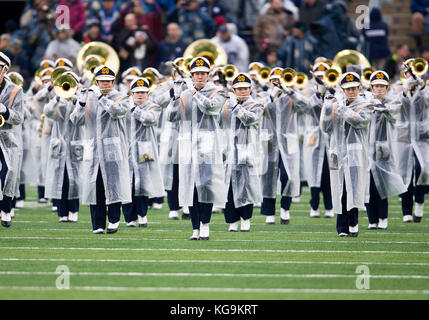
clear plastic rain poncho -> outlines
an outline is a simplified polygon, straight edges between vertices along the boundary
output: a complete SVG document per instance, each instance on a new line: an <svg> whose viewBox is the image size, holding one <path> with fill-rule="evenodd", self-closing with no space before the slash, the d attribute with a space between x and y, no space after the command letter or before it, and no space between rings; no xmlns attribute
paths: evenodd
<svg viewBox="0 0 429 320"><path fill-rule="evenodd" d="M369 132L369 159L370 169L378 192L381 199L384 199L401 194L407 191L407 187L403 182L402 178L397 169L398 165L396 146L394 142L396 133L395 126L395 120L393 115L397 113L401 106L401 101L390 95L386 95L380 99L373 99L372 102L375 106L375 110L370 123Z"/></svg>
<svg viewBox="0 0 429 320"><path fill-rule="evenodd" d="M397 137L396 142L397 146L399 170L404 182L408 186L411 182L414 165L413 151L415 153L421 166L421 173L419 178L414 185L429 185L429 89L427 85L424 88L418 87L412 96L408 90L406 95L402 95L402 105L399 111L396 115L396 129Z"/></svg>
<svg viewBox="0 0 429 320"><path fill-rule="evenodd" d="M163 122L159 139L159 159L165 190L172 190L173 182L173 168L174 164L178 164L178 141L177 139L179 131L179 121L168 121L167 112L162 112ZM152 100L157 103L160 104L163 109L165 109L174 104L174 98L170 98L170 92L168 91ZM186 88L186 84L182 81L178 80L174 82L174 95L179 97Z"/></svg>
<svg viewBox="0 0 429 320"><path fill-rule="evenodd" d="M263 112L263 105L256 101L251 97L241 104L238 104L235 96L233 93L223 107L221 114L221 124L227 142L225 152L225 187L228 191L231 183L235 209L249 204L253 204L262 202L262 195L260 177L260 143L258 135L258 130L259 122Z"/></svg>
<svg viewBox="0 0 429 320"><path fill-rule="evenodd" d="M45 183L45 197L53 199L61 199L63 186L64 175L64 171L66 167L69 181L69 188L68 199L79 199L79 168L82 161L82 145L80 131L81 128L73 125L70 119L70 115L74 110L74 104L72 100L62 98L58 101L56 97L49 101L44 108L44 113L46 117L52 120L52 124L51 137L47 157L47 169Z"/></svg>
<svg viewBox="0 0 429 320"><path fill-rule="evenodd" d="M211 203L219 207L224 207L227 199L227 195L224 183L224 172L222 155L223 145L223 134L219 124L220 111L225 101L225 96L224 92L209 81L202 89L193 95L190 90L184 91L179 99L166 110L169 121L180 121L178 141L179 159L179 206L193 206L193 189L195 185L198 193L198 201L202 203Z"/></svg>
<svg viewBox="0 0 429 320"><path fill-rule="evenodd" d="M20 125L23 121L23 93L21 88L17 86L7 79L5 77L0 86L0 102L9 109L9 117L0 129L0 146L8 169L4 183L0 189L0 200L4 196L15 197L18 183L20 150L22 150L22 140L16 128L15 127Z"/></svg>
<svg viewBox="0 0 429 320"><path fill-rule="evenodd" d="M106 205L119 202L126 203L131 202L131 192L129 172L128 153L128 143L126 138L125 121L125 116L129 108L129 100L127 96L121 95L115 90L113 90L99 99L96 93L89 91L86 106L82 108L78 102L70 117L73 124L77 126L83 126L82 137L82 162L80 175L81 179L81 198L84 205L96 205L96 180L98 171L100 167L106 195Z"/></svg>
<svg viewBox="0 0 429 320"><path fill-rule="evenodd" d="M303 161L307 182L309 187L321 187L321 181L324 157L328 140L327 134L320 129L320 118L323 102L323 100L321 96L314 91L309 100L309 106L310 108L307 113L303 145L303 157L306 161Z"/></svg>
<svg viewBox="0 0 429 320"><path fill-rule="evenodd" d="M322 109L320 123L321 129L329 135L328 160L330 171L331 192L332 196L334 213L342 214L341 196L343 193L344 180L347 194L347 212L356 207L360 210L365 210L365 203L367 199L367 190L369 182L369 171L368 128L371 118L373 105L360 95L351 103L347 107L345 97L337 94L335 98L325 99Z"/></svg>
<svg viewBox="0 0 429 320"><path fill-rule="evenodd" d="M161 111L161 107L148 99L142 104L131 109L130 114L131 118L130 137L131 165L135 180L135 196L145 196L152 198L161 197L165 195L164 187L162 179L158 153L158 146L155 129L157 126ZM130 103L134 104L132 97L130 97Z"/></svg>
<svg viewBox="0 0 429 320"><path fill-rule="evenodd" d="M264 110L261 117L259 135L261 150L261 157L260 161L261 165L261 185L263 198L276 198L277 192L277 185L279 173L279 153L276 130L276 104L271 99L270 97L271 89L266 92L258 93L257 100L264 105Z"/></svg>
<svg viewBox="0 0 429 320"><path fill-rule="evenodd" d="M303 94L297 91L292 90L293 94L290 95L283 93L278 97L273 99L276 106L276 131L279 149L284 167L288 176L288 180L281 196L296 197L300 195L300 155L297 116L297 111L305 112L308 107L308 98Z"/></svg>

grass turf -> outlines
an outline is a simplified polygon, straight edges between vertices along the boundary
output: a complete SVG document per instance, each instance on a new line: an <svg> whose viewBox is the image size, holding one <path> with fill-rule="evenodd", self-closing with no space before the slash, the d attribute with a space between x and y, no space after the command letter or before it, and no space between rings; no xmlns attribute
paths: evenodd
<svg viewBox="0 0 429 320"><path fill-rule="evenodd" d="M280 225L277 212L275 225L267 225L259 209L255 208L250 232L229 233L222 213L212 214L210 241L187 241L192 232L191 221L168 221L168 208L165 202L162 210L148 210L148 228L128 228L122 220L117 234L92 235L89 207L81 206L78 223L59 223L56 213L52 213L50 205L36 205L36 194L34 188L30 188L25 209L17 210L11 228L0 228L0 299L253 299L429 299L429 210L425 208L425 214L421 223L403 223L400 203L396 197L389 200L389 225L387 230L367 230L368 221L365 211L359 214L359 236L355 238L337 238L334 219L323 218L323 208L319 219L309 217L309 191L304 187L300 202L292 204L290 225ZM60 274L55 271L60 266L66 266L70 272L69 290L60 290L55 287ZM369 273L369 289L359 289L356 283L363 283L356 267L365 265Z"/></svg>

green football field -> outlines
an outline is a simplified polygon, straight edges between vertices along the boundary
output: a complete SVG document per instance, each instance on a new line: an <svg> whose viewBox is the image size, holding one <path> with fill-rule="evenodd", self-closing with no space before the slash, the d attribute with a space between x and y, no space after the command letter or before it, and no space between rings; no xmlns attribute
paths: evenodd
<svg viewBox="0 0 429 320"><path fill-rule="evenodd" d="M389 200L389 225L387 230L367 230L368 220L365 212L359 213L359 236L355 238L337 238L334 219L321 218L309 218L309 191L304 187L300 203L292 203L290 225L280 225L278 211L275 225L265 225L265 218L255 209L250 232L229 233L222 213L212 214L210 241L188 241L192 232L191 221L172 221L167 219L168 209L165 202L162 210L148 210L148 228L127 228L122 217L119 230L116 234L92 235L89 207L81 206L78 223L59 223L56 213L52 213L49 205L37 205L34 189L29 190L25 209L17 211L10 228L0 228L0 299L235 299L429 299L429 211L427 207L421 223L403 223L400 203L397 198Z"/></svg>

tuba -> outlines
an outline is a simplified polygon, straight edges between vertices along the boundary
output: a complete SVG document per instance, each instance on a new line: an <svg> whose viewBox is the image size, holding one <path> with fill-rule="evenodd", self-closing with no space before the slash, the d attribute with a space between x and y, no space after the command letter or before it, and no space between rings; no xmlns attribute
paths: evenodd
<svg viewBox="0 0 429 320"><path fill-rule="evenodd" d="M66 73L59 76L55 79L53 83L54 91L60 98L66 99L70 98L74 96L78 88L78 82L70 73Z"/></svg>
<svg viewBox="0 0 429 320"><path fill-rule="evenodd" d="M339 52L337 54L334 58L331 68L337 69L338 73L345 73L348 65L357 65L361 66L361 69L364 70L367 68L371 68L370 64L366 57L358 51L346 49Z"/></svg>
<svg viewBox="0 0 429 320"><path fill-rule="evenodd" d="M226 65L227 63L227 55L224 49L219 45L208 39L203 39L192 42L185 50L183 56L185 60L190 58L189 61L196 57L200 56L201 57L205 57L210 62L210 66L213 67L213 66Z"/></svg>
<svg viewBox="0 0 429 320"><path fill-rule="evenodd" d="M265 66L266 67L263 67L258 70L257 77L258 81L263 84L267 84L269 82L269 78L270 76L271 70L269 67Z"/></svg>
<svg viewBox="0 0 429 320"><path fill-rule="evenodd" d="M79 71L85 75L88 80L92 81L94 76L93 71L96 67L96 63L88 63L92 60L87 58L92 55L99 57L101 62L99 65L105 64L110 68L117 74L119 70L120 64L119 56L113 48L107 44L103 42L98 41L94 41L86 44L82 47L78 53L76 60L77 67Z"/></svg>

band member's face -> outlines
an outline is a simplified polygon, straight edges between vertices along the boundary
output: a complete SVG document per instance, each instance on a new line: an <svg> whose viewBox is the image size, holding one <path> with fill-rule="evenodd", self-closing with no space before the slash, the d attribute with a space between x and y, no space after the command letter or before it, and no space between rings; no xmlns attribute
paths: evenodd
<svg viewBox="0 0 429 320"><path fill-rule="evenodd" d="M350 100L354 100L357 96L359 92L359 87L351 87L349 88L345 88L344 91L346 97Z"/></svg>
<svg viewBox="0 0 429 320"><path fill-rule="evenodd" d="M250 93L250 88L246 87L248 88L240 88L234 89L235 95L236 93L237 100L245 100L249 97Z"/></svg>
<svg viewBox="0 0 429 320"><path fill-rule="evenodd" d="M195 83L197 88L202 89L200 88L204 87L204 86L208 79L208 73L206 72L195 72L192 74L192 78L194 82Z"/></svg>
<svg viewBox="0 0 429 320"><path fill-rule="evenodd" d="M280 80L278 79L273 79L271 80L270 81L270 87L272 90L275 86L273 83L275 82L279 84L280 84Z"/></svg>
<svg viewBox="0 0 429 320"><path fill-rule="evenodd" d="M379 84L376 84L372 86L372 92L373 94L376 98L384 96L386 93L387 95L388 88L387 86Z"/></svg>
<svg viewBox="0 0 429 320"><path fill-rule="evenodd" d="M125 84L128 89L131 89L131 86L132 80L128 80L124 82L126 83Z"/></svg>
<svg viewBox="0 0 429 320"><path fill-rule="evenodd" d="M139 105L146 101L148 97L148 93L146 92L134 92L133 95L133 97L135 105Z"/></svg>
<svg viewBox="0 0 429 320"><path fill-rule="evenodd" d="M408 72L404 72L404 76L406 80L407 79L411 77L411 74Z"/></svg>
<svg viewBox="0 0 429 320"><path fill-rule="evenodd" d="M112 90L113 86L113 81L109 80L101 80L97 81L99 87L102 94L106 94L110 92Z"/></svg>

